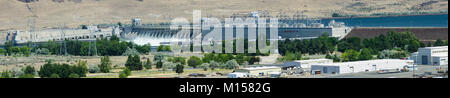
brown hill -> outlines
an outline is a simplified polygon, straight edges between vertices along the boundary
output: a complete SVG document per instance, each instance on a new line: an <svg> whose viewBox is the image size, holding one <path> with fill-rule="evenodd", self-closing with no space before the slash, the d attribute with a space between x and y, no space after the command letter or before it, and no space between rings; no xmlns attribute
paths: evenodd
<svg viewBox="0 0 450 98"><path fill-rule="evenodd" d="M27 29L31 17L36 17L36 26L40 28L45 27L49 28L53 27L57 27L65 24L70 27L76 27L82 24L90 24L113 23L121 22L128 23L131 18L142 18L144 22L155 22L168 21L176 17L185 17L189 19L192 17L192 10L202 10L203 16L224 17L228 17L234 13L246 13L261 10L269 12L272 16L276 16L281 12L291 15L302 10L307 15L314 17L331 17L332 13L355 14L390 13L415 12L431 12L448 11L448 0L31 0L35 2L24 3L29 0L24 2L17 0L0 0L0 30L15 29Z"/></svg>

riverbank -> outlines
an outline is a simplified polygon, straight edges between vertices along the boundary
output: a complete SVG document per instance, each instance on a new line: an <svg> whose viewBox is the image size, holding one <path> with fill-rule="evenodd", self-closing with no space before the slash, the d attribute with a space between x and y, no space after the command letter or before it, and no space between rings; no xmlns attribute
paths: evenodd
<svg viewBox="0 0 450 98"><path fill-rule="evenodd" d="M356 15L352 16L354 15L339 17L323 17L319 19L344 19L359 18L373 18L388 17L394 17L409 16L420 16L435 15L448 15L448 12L444 12L446 13L435 13L419 14L410 14L402 13L404 14L398 13L396 13L401 15L386 15L374 16L368 15L370 16L364 15Z"/></svg>

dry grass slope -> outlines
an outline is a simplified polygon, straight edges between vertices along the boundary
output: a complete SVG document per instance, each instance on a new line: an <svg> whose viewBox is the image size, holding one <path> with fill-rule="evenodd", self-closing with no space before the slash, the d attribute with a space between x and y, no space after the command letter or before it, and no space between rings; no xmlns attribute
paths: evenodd
<svg viewBox="0 0 450 98"><path fill-rule="evenodd" d="M280 12L284 12L290 15L299 11L305 11L306 14L312 17L330 17L332 13L361 14L366 14L388 12L425 12L448 11L448 0L64 0L69 2L53 2L53 0L39 0L38 2L26 3L16 0L0 0L0 30L15 29L27 29L28 22L30 17L36 17L36 26L40 28L48 28L61 26L63 24L72 27L76 27L82 24L89 24L112 23L122 22L127 23L132 18L141 18L146 22L156 22L167 21L176 17L181 17L190 18L193 9L202 10L204 16L227 17L235 13L245 13L260 10L268 11L271 15L276 16Z"/></svg>

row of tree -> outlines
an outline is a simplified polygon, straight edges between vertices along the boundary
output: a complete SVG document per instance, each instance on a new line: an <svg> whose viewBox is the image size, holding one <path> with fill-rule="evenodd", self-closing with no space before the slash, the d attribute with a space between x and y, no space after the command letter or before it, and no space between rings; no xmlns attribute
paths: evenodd
<svg viewBox="0 0 450 98"><path fill-rule="evenodd" d="M372 38L363 39L356 37L347 38L339 41L335 38L325 35L318 37L320 38L305 40L294 40L292 41L288 39L279 42L279 52L284 56L287 54L302 54L300 53L309 54L332 54L336 50L340 52L345 52L349 50L360 51L365 48L370 49L372 55L376 55L380 52L384 50L401 49L411 53L417 51L421 47L426 47L426 44L422 43L418 39L413 33L408 31L406 32L392 32L387 33L386 35L380 35L376 37ZM444 46L448 45L448 40L444 41L439 39L433 44L429 42L428 46Z"/></svg>
<svg viewBox="0 0 450 98"><path fill-rule="evenodd" d="M64 64L59 64L53 63L50 61L49 61L41 67L39 72L38 72L40 77L43 78L73 78L86 77L86 73L88 72L87 65L87 61L78 61L78 64L74 65Z"/></svg>
<svg viewBox="0 0 450 98"><path fill-rule="evenodd" d="M144 53L142 54L149 53L151 50L151 46L150 44L142 45L138 45L132 42L128 42L122 41L116 36L114 35L109 38L99 39L94 43L94 42L90 43L90 42L75 40L66 40L63 42L59 42L52 40L49 41L45 43L41 44L34 48L30 48L26 46L31 46L31 42L30 45L25 46L21 47L14 46L14 43L11 41L6 42L5 45L5 51L0 49L0 53L7 54L5 55L20 54L18 53L28 56L32 51L33 53L47 55L45 54L56 55L66 55L87 56L91 56L96 54L102 56L118 56L123 54L127 49L127 48L131 48L136 50L140 53Z"/></svg>

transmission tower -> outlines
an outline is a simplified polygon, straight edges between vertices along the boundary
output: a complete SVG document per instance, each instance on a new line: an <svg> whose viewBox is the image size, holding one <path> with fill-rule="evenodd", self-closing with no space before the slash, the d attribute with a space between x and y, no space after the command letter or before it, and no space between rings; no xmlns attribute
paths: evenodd
<svg viewBox="0 0 450 98"><path fill-rule="evenodd" d="M61 37L62 41L61 44L63 44L59 47L61 47L60 50L60 54L62 55L63 50L62 50L64 46L64 55L67 56L68 55L67 52L66 40L65 42L66 39L64 30L65 26L65 25L64 23L61 29Z"/></svg>
<svg viewBox="0 0 450 98"><path fill-rule="evenodd" d="M32 49L29 49L29 55L31 55L31 50L34 49L35 53L36 51L36 50L35 46L36 48L36 42L35 44L36 36L38 35L34 34L35 24L35 17L30 17L28 22L30 30L29 32L30 34L30 41L33 43L29 44L28 43L28 47L32 48Z"/></svg>

